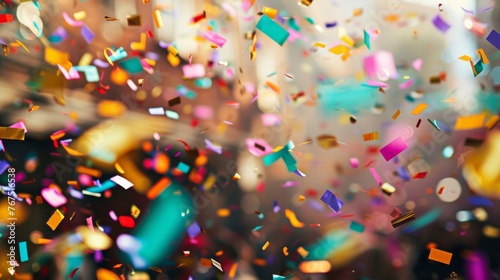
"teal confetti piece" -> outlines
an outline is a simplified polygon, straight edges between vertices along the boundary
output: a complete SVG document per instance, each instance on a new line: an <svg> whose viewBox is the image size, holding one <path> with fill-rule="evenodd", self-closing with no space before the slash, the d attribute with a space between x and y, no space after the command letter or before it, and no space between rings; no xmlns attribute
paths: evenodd
<svg viewBox="0 0 500 280"><path fill-rule="evenodd" d="M21 241L23 242L19 242L20 262L25 262L29 260L28 254L27 245L26 241Z"/></svg>
<svg viewBox="0 0 500 280"><path fill-rule="evenodd" d="M278 151L274 153L272 153L263 157L264 164L265 166L269 166L281 158L285 163L289 172L293 172L293 171L297 170L297 165L296 167L297 162L290 152L288 151L294 148L294 144L291 140L287 145Z"/></svg>
<svg viewBox="0 0 500 280"><path fill-rule="evenodd" d="M168 110L166 110L165 113L167 117L173 119L177 119L175 120L179 119L179 114L176 112Z"/></svg>
<svg viewBox="0 0 500 280"><path fill-rule="evenodd" d="M291 274L287 276L275 275L273 273L273 280L278 280L278 279L282 280L280 279L284 280L291 279L293 276L293 274Z"/></svg>
<svg viewBox="0 0 500 280"><path fill-rule="evenodd" d="M289 26L296 31L299 31L300 29L300 28L297 24L295 20L295 18L290 18L288 21Z"/></svg>
<svg viewBox="0 0 500 280"><path fill-rule="evenodd" d="M474 65L474 68L476 72L476 74L474 74L475 77L479 75L484 69L484 65L481 59Z"/></svg>
<svg viewBox="0 0 500 280"><path fill-rule="evenodd" d="M440 208L436 208L432 210L421 216L411 223L408 227L403 230L404 233L410 233L418 230L424 227L437 220L441 214L441 210Z"/></svg>
<svg viewBox="0 0 500 280"><path fill-rule="evenodd" d="M256 26L256 28L262 32L281 46L284 44L288 37L289 37L290 33L266 15L262 15L259 21Z"/></svg>
<svg viewBox="0 0 500 280"><path fill-rule="evenodd" d="M85 75L87 82L96 82L100 80L100 78L96 66L90 65L88 66L73 66L73 68L79 72L83 72Z"/></svg>
<svg viewBox="0 0 500 280"><path fill-rule="evenodd" d="M351 221L349 228L350 229L357 232L361 233L364 232L365 226L361 224L354 221Z"/></svg>
<svg viewBox="0 0 500 280"><path fill-rule="evenodd" d="M190 169L190 166L182 162L178 162L180 163L178 164L177 169L178 169L182 172L184 173L188 173Z"/></svg>
<svg viewBox="0 0 500 280"><path fill-rule="evenodd" d="M116 185L117 184L110 180L107 180L99 186L97 186L91 187L86 189L86 191L94 193L100 193L112 188L116 186Z"/></svg>
<svg viewBox="0 0 500 280"><path fill-rule="evenodd" d="M371 46L370 37L369 33L365 30L364 31L364 42L366 46L369 49L367 50L371 50Z"/></svg>
<svg viewBox="0 0 500 280"><path fill-rule="evenodd" d="M251 231L257 231L261 229L263 227L261 226L257 226Z"/></svg>
<svg viewBox="0 0 500 280"><path fill-rule="evenodd" d="M314 20L312 18L308 17L304 18L312 25L314 25Z"/></svg>
<svg viewBox="0 0 500 280"><path fill-rule="evenodd" d="M132 57L132 58L120 61L119 64L120 68L124 69L127 73L134 75L134 74L138 74L144 72L140 59L137 57Z"/></svg>

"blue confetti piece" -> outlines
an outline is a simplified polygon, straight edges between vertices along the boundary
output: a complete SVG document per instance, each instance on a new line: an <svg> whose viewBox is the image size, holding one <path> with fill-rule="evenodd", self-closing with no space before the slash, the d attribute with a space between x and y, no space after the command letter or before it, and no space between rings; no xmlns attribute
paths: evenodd
<svg viewBox="0 0 500 280"><path fill-rule="evenodd" d="M478 196L472 196L469 199L469 201L472 205L477 206L481 206L492 207L493 205L493 203L488 199L484 197Z"/></svg>
<svg viewBox="0 0 500 280"><path fill-rule="evenodd" d="M190 237L190 238L194 238L199 234L201 233L201 229L197 222L192 223L187 229L187 232Z"/></svg>
<svg viewBox="0 0 500 280"><path fill-rule="evenodd" d="M327 206L335 212L341 211L340 210L344 203L333 194L330 190L326 190L320 200L324 202Z"/></svg>

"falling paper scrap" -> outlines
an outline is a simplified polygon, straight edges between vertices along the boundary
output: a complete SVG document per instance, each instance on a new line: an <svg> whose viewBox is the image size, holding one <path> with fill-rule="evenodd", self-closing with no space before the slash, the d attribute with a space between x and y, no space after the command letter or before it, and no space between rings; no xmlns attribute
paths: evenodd
<svg viewBox="0 0 500 280"><path fill-rule="evenodd" d="M287 39L290 35L290 33L270 18L266 14L262 15L256 26L256 28L265 34L270 38L280 45L283 45Z"/></svg>
<svg viewBox="0 0 500 280"><path fill-rule="evenodd" d="M25 129L21 128L4 127L0 127L0 139L13 140L24 140L25 138Z"/></svg>
<svg viewBox="0 0 500 280"><path fill-rule="evenodd" d="M394 229L395 228L409 222L415 220L416 217L412 209L410 211L399 217L392 220L391 223Z"/></svg>
<svg viewBox="0 0 500 280"><path fill-rule="evenodd" d="M321 200L322 201L332 210L335 212L341 211L340 210L344 203L333 194L330 190L326 190L324 194L322 195Z"/></svg>
<svg viewBox="0 0 500 280"><path fill-rule="evenodd" d="M453 254L445 251L434 248L431 248L430 251L428 258L430 260L436 261L441 263L449 265Z"/></svg>

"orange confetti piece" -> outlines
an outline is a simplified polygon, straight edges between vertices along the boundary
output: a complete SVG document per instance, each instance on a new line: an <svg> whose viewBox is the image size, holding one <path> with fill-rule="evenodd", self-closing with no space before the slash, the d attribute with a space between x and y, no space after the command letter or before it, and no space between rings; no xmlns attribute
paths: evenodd
<svg viewBox="0 0 500 280"><path fill-rule="evenodd" d="M288 250L288 248L287 247L283 247L283 253L286 257L287 256L289 255Z"/></svg>
<svg viewBox="0 0 500 280"><path fill-rule="evenodd" d="M363 140L366 141L376 140L380 137L379 136L378 132L372 132L364 134L363 135Z"/></svg>
<svg viewBox="0 0 500 280"><path fill-rule="evenodd" d="M81 174L85 174L91 176L95 178L97 178L101 177L102 174L100 170L96 169L90 168L83 166L82 167L81 165L76 167L76 172Z"/></svg>
<svg viewBox="0 0 500 280"><path fill-rule="evenodd" d="M319 260L317 261L305 261L299 264L299 269L304 273L325 273L329 272L331 268L331 264L328 261L324 260Z"/></svg>
<svg viewBox="0 0 500 280"><path fill-rule="evenodd" d="M217 212L217 216L222 217L226 217L230 215L230 210L227 208L220 208L222 209L218 209Z"/></svg>
<svg viewBox="0 0 500 280"><path fill-rule="evenodd" d="M418 105L417 105L411 113L413 115L418 115L424 111L428 106L428 104L423 103Z"/></svg>
<svg viewBox="0 0 500 280"><path fill-rule="evenodd" d="M280 93L280 88L275 84L269 81L268 82L267 80L265 84L275 92L278 94Z"/></svg>
<svg viewBox="0 0 500 280"><path fill-rule="evenodd" d="M400 116L401 112L399 109L393 114L392 119L395 120Z"/></svg>
<svg viewBox="0 0 500 280"><path fill-rule="evenodd" d="M78 151L71 148L67 147L64 145L62 145L63 147L69 155L74 156L83 156L83 154Z"/></svg>
<svg viewBox="0 0 500 280"><path fill-rule="evenodd" d="M466 130L478 128L482 127L485 119L485 115L486 114L482 113L480 114L465 116L459 116L456 121L455 128L457 130Z"/></svg>
<svg viewBox="0 0 500 280"><path fill-rule="evenodd" d="M301 246L301 247L298 248L297 251L303 258L306 258L309 253L308 251Z"/></svg>
<svg viewBox="0 0 500 280"><path fill-rule="evenodd" d="M296 228L302 228L305 226L302 222L298 221L298 220L295 213L291 210L287 209L285 209L285 215L288 220L289 220L291 225Z"/></svg>
<svg viewBox="0 0 500 280"><path fill-rule="evenodd" d="M166 177L165 177L161 179L150 189L149 189L146 195L148 198L148 199L152 200L157 197L160 193L170 185L170 179Z"/></svg>
<svg viewBox="0 0 500 280"><path fill-rule="evenodd" d="M430 252L428 259L431 260L443 263L449 265L453 254L445 251L434 248L432 248L431 247Z"/></svg>
<svg viewBox="0 0 500 280"><path fill-rule="evenodd" d="M500 120L500 117L496 115L492 116L485 124L485 128L486 127L490 130L497 125Z"/></svg>
<svg viewBox="0 0 500 280"><path fill-rule="evenodd" d="M231 267L228 275L230 279L231 278L234 278L238 267L238 263L234 263Z"/></svg>

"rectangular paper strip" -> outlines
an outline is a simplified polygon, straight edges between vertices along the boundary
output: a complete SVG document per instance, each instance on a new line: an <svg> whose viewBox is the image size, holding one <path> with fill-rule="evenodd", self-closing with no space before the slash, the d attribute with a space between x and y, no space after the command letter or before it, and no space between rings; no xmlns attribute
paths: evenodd
<svg viewBox="0 0 500 280"><path fill-rule="evenodd" d="M431 260L443 263L449 265L451 261L452 255L453 254L442 250L440 250L435 248L431 248L430 253L428 259Z"/></svg>
<svg viewBox="0 0 500 280"><path fill-rule="evenodd" d="M408 148L408 146L405 141L402 137L399 137L394 140L382 148L381 147L380 152L386 161L390 160Z"/></svg>

